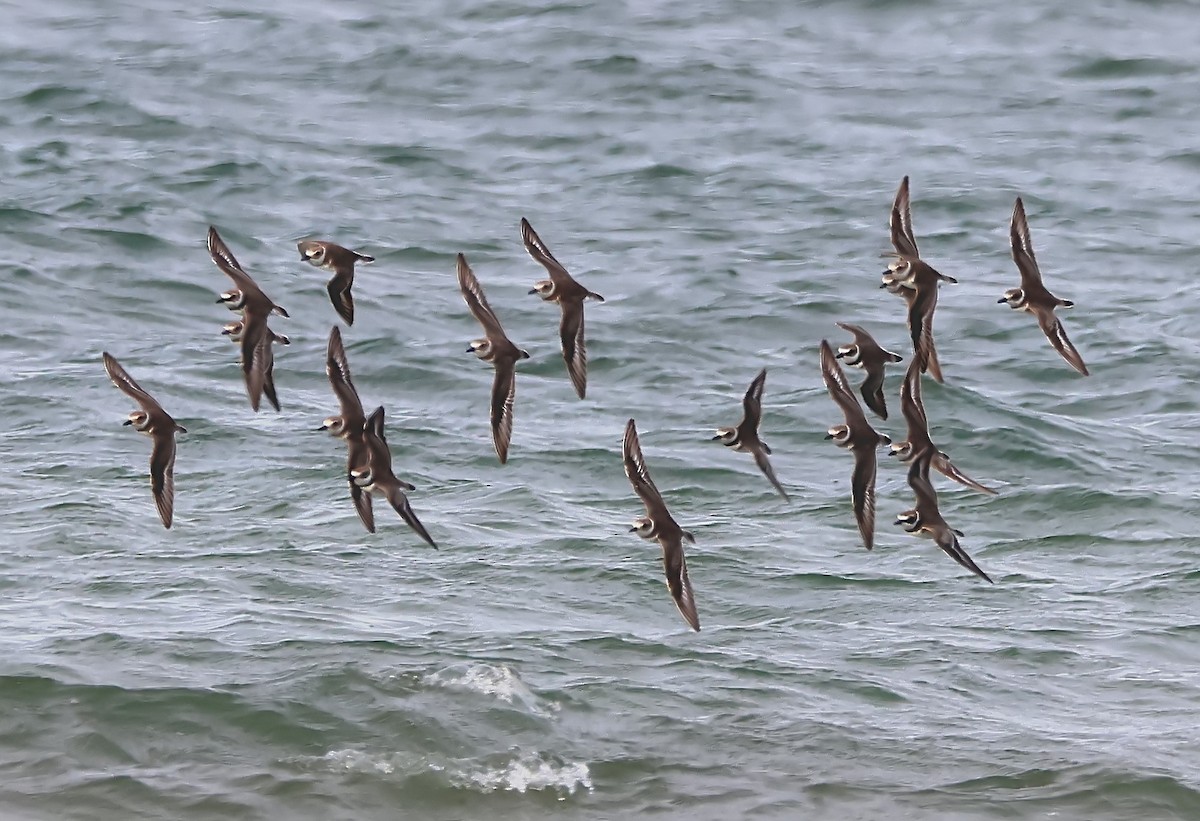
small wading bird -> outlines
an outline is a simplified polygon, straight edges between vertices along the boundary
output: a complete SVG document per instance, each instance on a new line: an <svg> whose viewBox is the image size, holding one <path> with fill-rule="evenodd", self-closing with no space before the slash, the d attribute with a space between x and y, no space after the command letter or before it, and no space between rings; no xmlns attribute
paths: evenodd
<svg viewBox="0 0 1200 821"><path fill-rule="evenodd" d="M273 376L273 347L268 347L263 358L261 365L263 371L262 384L262 392L277 412L281 409L277 396ZM241 343L244 333L244 321L237 321L223 325L222 335L228 335L233 343ZM271 330L268 325L266 332L273 343L278 343L282 345L290 345L290 338L285 335L278 334Z"/></svg>
<svg viewBox="0 0 1200 821"><path fill-rule="evenodd" d="M366 463L354 466L349 473L350 479L362 492L382 495L410 527L414 531L434 549L438 547L413 511L404 491L416 490L414 486L397 478L392 471L390 451L384 433L384 409L381 405L367 418L364 430L369 457Z"/></svg>
<svg viewBox="0 0 1200 821"><path fill-rule="evenodd" d="M937 304L940 282L958 283L956 279L942 274L921 259L912 228L909 193L909 179L906 175L902 180L893 203L890 220L891 240L896 253L890 255L896 258L883 273L881 287L904 297L908 305L908 324L915 355L920 359L922 372L927 372L940 383L943 379L933 337L933 317Z"/></svg>
<svg viewBox="0 0 1200 821"><path fill-rule="evenodd" d="M907 440L891 445L891 454L906 464L928 456L931 466L950 479L982 493L995 495L996 491L968 477L951 462L947 454L938 450L931 439L928 429L928 422L922 399L920 372L915 358L907 370L901 388L900 399L901 409L907 423Z"/></svg>
<svg viewBox="0 0 1200 821"><path fill-rule="evenodd" d="M637 518L630 530L643 538L656 540L662 549L664 570L668 589L682 616L693 630L700 631L700 623L691 584L688 575L682 542L684 538L694 545L695 539L691 533L682 529L670 514L660 493L652 481L641 452L635 421L631 418L626 425L622 446L624 469L634 491L644 504L647 516Z"/></svg>
<svg viewBox="0 0 1200 821"><path fill-rule="evenodd" d="M352 499L361 521L369 533L375 532L371 495L356 484L350 472L353 468L370 464L370 452L366 441L364 412L361 401L353 384L340 330L337 326L333 326L327 346L326 372L332 388L339 402L339 413L324 420L318 431L327 431L333 436L347 442L347 478Z"/></svg>
<svg viewBox="0 0 1200 821"><path fill-rule="evenodd" d="M940 513L936 492L928 477L931 464L937 463L938 469L951 478L977 490L987 493L995 492L966 477L953 466L946 455L937 450L928 434L928 426L921 397L921 376L918 359L914 358L907 370L901 392L901 407L908 423L908 440L899 447L893 447L893 453L909 464L908 483L916 498L914 508L897 515L895 524L902 525L908 533L931 539L948 555L961 565L991 583L991 579L975 563L958 542L963 533L950 527Z"/></svg>
<svg viewBox="0 0 1200 821"><path fill-rule="evenodd" d="M820 361L822 376L830 395L843 411L846 423L828 429L825 439L832 439L838 446L850 449L854 453L855 464L851 479L851 495L854 512L864 546L870 551L873 547L876 503L875 492L877 465L876 448L890 444L890 438L875 431L868 421L827 341L823 339L820 344Z"/></svg>
<svg viewBox="0 0 1200 821"><path fill-rule="evenodd" d="M579 398L585 398L587 382L587 356L585 338L584 301L591 298L603 303L604 297L590 291L575 280L563 265L556 260L526 219L522 218L520 224L522 239L527 251L532 258L546 268L551 279L536 282L529 294L537 294L543 301L559 303L561 310L560 334L563 355L571 380Z"/></svg>
<svg viewBox="0 0 1200 821"><path fill-rule="evenodd" d="M771 452L770 448L759 438L758 429L761 418L761 405L767 369L763 368L748 388L743 400L744 413L741 422L735 427L718 429L712 440L721 442L739 452L746 452L751 454L759 468L784 499L788 501L788 495L776 477L768 458Z"/></svg>
<svg viewBox="0 0 1200 821"><path fill-rule="evenodd" d="M242 327L239 333L243 376L252 409L257 412L267 382L272 383L268 399L277 411L279 406L274 394L272 344L276 337L267 327L268 316L273 312L287 317L288 313L268 297L242 268L215 229L210 226L207 241L211 259L234 283L234 289L221 294L217 302L242 313Z"/></svg>
<svg viewBox="0 0 1200 821"><path fill-rule="evenodd" d="M1052 294L1044 285L1031 243L1028 224L1022 200L1018 197L1015 203L1010 225L1010 235L1012 255L1021 275L1021 286L1005 292L998 302L1008 304L1011 308L1031 313L1052 345L1065 361L1081 374L1087 376L1089 372L1081 356L1069 339L1061 322L1054 314L1055 307L1071 308L1075 305L1072 301L1060 299Z"/></svg>
<svg viewBox="0 0 1200 821"><path fill-rule="evenodd" d="M979 567L960 545L959 540L963 533L950 527L940 513L936 493L929 479L930 451L910 462L908 482L916 497L915 507L897 515L895 524L902 525L908 533L931 539L948 555L959 564L988 582L993 583L992 579Z"/></svg>
<svg viewBox="0 0 1200 821"><path fill-rule="evenodd" d="M469 309L483 328L486 337L471 341L466 350L494 366L494 374L490 415L494 448L501 463L506 463L513 425L513 406L515 395L515 365L518 360L529 358L529 354L512 343L506 335L498 319L488 303L479 282L468 264L464 255L460 253L457 257L457 275L460 289Z"/></svg>
<svg viewBox="0 0 1200 821"><path fill-rule="evenodd" d="M883 388L886 364L901 362L903 357L882 348L867 331L860 326L848 323L836 322L837 326L853 334L856 340L851 344L838 347L836 357L847 365L863 369L866 376L860 388L861 395L869 408L882 419L886 420L888 416Z"/></svg>
<svg viewBox="0 0 1200 821"><path fill-rule="evenodd" d="M354 321L354 306L352 292L356 263L368 264L375 261L373 257L361 254L331 242L312 240L307 240L297 243L301 261L306 261L316 267L335 274L326 285L331 303L337 312L347 324L352 326Z"/></svg>
<svg viewBox="0 0 1200 821"><path fill-rule="evenodd" d="M150 437L153 442L150 459L150 472L152 492L161 521L165 528L172 528L174 493L174 468L176 456L176 433L186 433L186 429L175 421L150 394L138 385L113 356L104 351L103 362L107 373L114 384L139 404L141 409L131 412L124 424L132 427Z"/></svg>

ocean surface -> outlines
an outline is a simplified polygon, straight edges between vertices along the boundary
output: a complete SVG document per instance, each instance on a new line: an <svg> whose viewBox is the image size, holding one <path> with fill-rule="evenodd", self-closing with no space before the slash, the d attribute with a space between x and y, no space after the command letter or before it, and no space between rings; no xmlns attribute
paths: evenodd
<svg viewBox="0 0 1200 821"><path fill-rule="evenodd" d="M993 4L969 0L602 2L44 2L6 4L0 35L0 415L0 819L690 819L1200 819L1200 511L1197 238L1200 234L1200 12L1192 1ZM842 417L820 380L818 342L848 343L835 321L862 323L888 348L911 356L902 302L878 288L892 197L902 176L911 175L913 220L924 258L960 283L943 287L935 325L946 383L923 388L934 439L996 498L935 478L943 514L996 585L986 585L892 521L914 502L902 468L881 455L876 550L863 550L848 500L852 458L823 437ZM347 496L344 444L314 430L337 406L323 369L326 340L337 319L324 290L328 274L298 261L297 239L329 238L377 258L358 272L356 325L343 329L354 379L368 409L384 404L397 474L417 486L410 501L442 549L429 550L382 501L376 536L365 533ZM281 411L251 412L217 294L230 286L203 247L210 223L291 319L271 319L293 341L274 355ZM621 432L636 417L647 463L675 518L697 538L686 552L704 630L688 631L665 590L659 547L628 532L642 507L621 470ZM492 369L464 351L480 331L457 290L453 256L465 252L511 338L532 355L520 364L510 462L497 463L487 418ZM558 309L527 292L545 272L524 253L517 230L523 215L580 281L607 299L587 306L590 376L587 400L576 399L559 352ZM175 528L160 526L147 481L149 441L121 424L134 404L108 381L100 361L107 349L190 431L179 437ZM995 303L1018 279L1008 248L1008 218L1022 195L1047 286L1077 306L1059 313L1093 375L1072 372L1028 316ZM761 432L792 502L783 502L746 456L709 440L740 418L742 393L761 367L768 370ZM898 366L889 373L887 434L903 439Z"/></svg>

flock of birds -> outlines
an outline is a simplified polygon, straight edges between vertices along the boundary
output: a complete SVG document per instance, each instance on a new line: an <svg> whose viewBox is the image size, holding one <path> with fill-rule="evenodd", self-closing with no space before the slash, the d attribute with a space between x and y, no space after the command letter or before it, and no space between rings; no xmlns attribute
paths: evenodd
<svg viewBox="0 0 1200 821"><path fill-rule="evenodd" d="M896 444L871 426L838 361L865 370L861 393L867 408L886 421L884 369L903 357L882 348L862 326L838 322L854 339L835 353L826 339L820 342L820 371L830 395L843 411L845 422L829 429L826 438L854 452L851 501L864 546L871 551L874 540L877 449L890 444L891 454L908 465L908 483L915 496L915 507L896 516L907 532L931 539L957 563L990 583L991 579L958 543L962 532L951 527L940 514L929 469L984 494L997 493L961 472L932 441L921 393L922 373L943 382L933 336L933 318L941 282L956 283L921 259L911 225L908 176L898 188L889 218L893 251L880 287L905 299L913 353L898 396L907 427L907 440ZM372 496L382 496L418 536L435 549L436 543L413 511L406 494L416 488L394 475L382 405L367 416L353 382L339 327L334 324L326 349L326 372L339 405L339 414L326 418L318 429L346 442L347 478L351 498L366 530L375 533ZM221 331L240 347L241 368L251 408L258 412L263 395L278 412L280 407L273 379L273 345L291 343L267 325L271 314L289 316L246 272L214 228L208 228L207 247L213 262L234 284L216 300L241 316ZM634 418L628 420L621 447L625 473L646 511L630 531L660 544L668 590L687 624L698 632L700 623L682 543L696 540L674 520L645 463ZM490 414L493 446L501 464L506 462L512 432L517 362L530 356L509 339L463 254L457 256L457 280L467 307L483 328L484 337L471 341L466 350L494 367ZM529 293L559 305L562 354L577 396L585 398L587 383L584 302L604 298L581 285L555 257L524 218L519 227L526 252L545 268L550 278L536 282ZM150 473L152 492L162 524L169 529L173 522L176 434L187 431L106 351L102 360L113 383L139 404L124 423L151 437ZM1007 290L998 302L1032 314L1054 348L1080 374L1089 372L1053 310L1074 304L1056 297L1045 287L1033 250L1023 203L1017 198L1010 224L1011 253L1021 275L1020 287ZM353 284L356 264L373 262L373 258L327 241L307 240L297 243L301 260L334 274L326 286L333 307L349 327L354 322ZM743 419L735 426L718 429L713 439L734 450L751 454L760 470L785 500L789 497L769 462L770 449L759 436L766 369L760 370L743 397Z"/></svg>

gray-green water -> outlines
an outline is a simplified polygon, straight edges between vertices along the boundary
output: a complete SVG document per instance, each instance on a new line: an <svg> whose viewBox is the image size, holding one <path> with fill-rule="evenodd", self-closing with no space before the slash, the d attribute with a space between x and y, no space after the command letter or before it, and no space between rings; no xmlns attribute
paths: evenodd
<svg viewBox="0 0 1200 821"><path fill-rule="evenodd" d="M773 818L777 819L1200 818L1199 675L1195 237L1200 220L1200 18L1194 3L1115 1L1067 11L1063 3L883 2L409 3L96 3L50 0L6 6L0 33L1 414L0 816L7 819ZM961 283L944 287L936 324L947 385L924 388L934 436L965 471L1002 489L993 500L939 480L943 512L996 585L980 584L931 545L890 525L913 498L897 465L880 466L878 548L862 550L847 500L850 457L821 438L840 417L815 367L819 339L846 340L835 320L864 323L887 346L908 354L901 302L877 288L891 197L902 174L912 175L915 226L925 257ZM378 257L360 272L348 353L364 403L387 405L397 473L419 486L411 501L443 549L433 553L378 504L379 534L365 535L346 496L343 445L311 430L336 407L322 368L332 313L321 272L297 261L295 239L331 237ZM294 342L275 356L283 413L251 414L215 293L229 286L202 247L210 222L293 319L272 322ZM641 509L620 468L621 427L634 415L653 475L680 523L698 536L688 558L705 631L689 633L664 591L657 547L626 532ZM511 337L534 355L520 367L511 462L498 466L487 435L488 367L462 351L478 333L453 280L455 252L466 252ZM521 215L604 304L589 306L590 397L576 400L557 349L557 311L526 292L543 274L518 243ZM995 302L1018 278L1007 251L1007 216L1022 194L1048 285L1077 304L1063 319L1094 375L1075 376L1028 318ZM119 424L133 405L106 380L99 354L108 349L190 430L178 447L176 529L159 526L145 477L149 442ZM746 384L768 366L764 434L793 503L782 502L748 459L708 441L714 427L737 421ZM893 372L887 433L903 437Z"/></svg>

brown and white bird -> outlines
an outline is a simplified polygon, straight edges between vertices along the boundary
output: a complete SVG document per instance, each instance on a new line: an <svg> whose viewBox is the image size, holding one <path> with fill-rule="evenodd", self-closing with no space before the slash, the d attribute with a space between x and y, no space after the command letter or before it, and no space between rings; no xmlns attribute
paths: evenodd
<svg viewBox="0 0 1200 821"><path fill-rule="evenodd" d="M236 343L241 342L244 330L244 323L242 319L222 325L222 335L228 335L231 342ZM279 334L275 332L268 327L268 333L271 335L273 342L284 345L290 345L290 338L285 335Z"/></svg>
<svg viewBox="0 0 1200 821"><path fill-rule="evenodd" d="M281 410L277 395L273 378L273 347L266 352L270 355L265 358L262 364L263 375L262 392L276 411ZM233 343L240 343L243 339L245 322L240 320L223 325L222 335L228 335ZM290 338L285 335L277 334L267 326L266 332L272 342L284 345L290 345Z"/></svg>
<svg viewBox="0 0 1200 821"><path fill-rule="evenodd" d="M132 411L124 423L149 436L152 441L150 461L150 472L152 492L160 518L165 528L171 528L173 520L174 490L174 468L176 456L176 433L186 433L186 429L175 421L150 394L143 389L125 370L111 354L103 352L103 362L107 373L114 384L139 404L140 410Z"/></svg>
<svg viewBox="0 0 1200 821"><path fill-rule="evenodd" d="M907 532L933 540L942 550L959 564L991 584L993 580L980 568L961 546L959 539L965 534L948 526L939 511L936 492L929 479L930 452L910 462L908 482L916 497L916 503L913 509L898 514L895 523L903 526Z"/></svg>
<svg viewBox="0 0 1200 821"><path fill-rule="evenodd" d="M269 385L268 401L279 411L278 402L274 395L272 346L275 336L267 327L267 319L272 312L288 317L288 312L270 299L242 268L215 229L210 226L207 241L211 259L234 283L234 289L221 294L217 302L242 313L242 326L239 334L243 375L252 410L258 411L262 395Z"/></svg>
<svg viewBox="0 0 1200 821"><path fill-rule="evenodd" d="M752 382L744 396L743 403L744 412L742 420L737 426L718 429L711 441L719 441L739 452L747 452L753 456L758 467L785 500L789 498L786 492L776 477L768 458L771 452L770 448L759 438L758 428L761 420L761 409L762 397L765 385L766 370L764 367Z"/></svg>
<svg viewBox="0 0 1200 821"><path fill-rule="evenodd" d="M886 420L888 416L883 388L886 364L901 362L903 357L882 348L866 330L855 324L836 322L838 326L853 334L855 338L853 344L840 346L835 357L847 365L863 369L866 376L860 388L861 395L869 408L882 419Z"/></svg>
<svg viewBox="0 0 1200 821"><path fill-rule="evenodd" d="M883 273L881 287L904 297L908 306L908 324L914 348L914 356L920 360L922 371L927 371L939 384L943 379L933 338L933 317L937 302L940 282L958 283L956 279L940 273L921 259L912 227L908 175L902 179L893 203L890 220L890 230L895 259Z"/></svg>
<svg viewBox="0 0 1200 821"><path fill-rule="evenodd" d="M1028 224L1022 200L1017 197L1010 224L1010 235L1012 255L1020 273L1021 286L1005 292L998 302L1008 304L1011 308L1031 313L1052 345L1069 365L1085 377L1089 372L1081 356L1069 339L1061 322L1054 314L1055 307L1072 308L1074 302L1056 297L1044 285L1031 242Z"/></svg>
<svg viewBox="0 0 1200 821"><path fill-rule="evenodd" d="M384 432L384 409L381 405L367 418L364 428L369 458L367 462L350 468L350 479L363 493L378 494L384 497L410 527L416 533L434 549L438 547L413 511L405 492L415 490L414 486L397 478L393 473L391 456Z"/></svg>
<svg viewBox="0 0 1200 821"><path fill-rule="evenodd" d="M264 318L272 312L285 317L290 316L286 310L272 301L244 270L214 227L210 225L207 236L207 247L214 264L233 281L235 288L220 294L217 303L226 305L230 310L244 313L247 304L252 305Z"/></svg>
<svg viewBox="0 0 1200 821"><path fill-rule="evenodd" d="M950 479L982 493L996 495L996 491L967 476L952 463L947 454L937 449L929 434L927 416L923 403L921 385L921 374L915 358L907 370L901 388L900 397L901 409L907 423L907 440L891 445L891 453L905 463L928 457L931 466Z"/></svg>
<svg viewBox="0 0 1200 821"><path fill-rule="evenodd" d="M645 506L646 516L637 518L630 530L645 539L658 541L663 553L663 563L667 586L680 613L691 628L696 631L701 629L692 587L688 575L682 543L684 539L694 544L695 540L691 533L682 529L671 515L661 495L650 476L641 451L635 421L631 418L626 425L622 446L624 470L635 492Z"/></svg>
<svg viewBox="0 0 1200 821"><path fill-rule="evenodd" d="M517 361L529 358L529 354L509 340L494 312L489 305L478 280L469 266L464 255L460 253L457 257L457 277L463 297L471 312L483 328L486 337L471 341L466 351L493 365L494 373L490 415L494 448L501 463L506 463L513 425L513 406L515 395L515 366Z"/></svg>
<svg viewBox="0 0 1200 821"><path fill-rule="evenodd" d="M521 235L526 250L532 258L546 268L550 278L536 282L529 294L536 294L545 301L558 303L561 309L560 332L563 356L572 382L579 398L585 398L587 382L587 356L585 339L584 300L591 299L603 302L604 298L600 295L590 291L576 281L562 264L557 261L526 219L522 218L520 224Z"/></svg>
<svg viewBox="0 0 1200 821"><path fill-rule="evenodd" d="M340 330L336 325L332 328L327 347L326 372L332 388L339 402L339 414L326 418L318 431L327 431L333 436L345 440L347 447L347 476L351 497L360 518L368 532L375 533L371 495L356 484L350 472L353 468L370 465L370 451L367 445L365 430L365 417L361 401L353 384Z"/></svg>
<svg viewBox="0 0 1200 821"><path fill-rule="evenodd" d="M374 261L373 257L356 252L331 242L315 240L306 240L298 242L298 248L301 260L334 274L327 284L327 289L332 305L347 324L352 326L354 321L354 305L352 293L356 263L368 264Z"/></svg>
<svg viewBox="0 0 1200 821"><path fill-rule="evenodd" d="M876 503L875 490L877 466L876 448L890 443L890 438L875 431L868 421L827 341L823 339L820 345L820 361L822 376L830 395L843 411L846 423L829 429L825 438L834 440L838 446L850 449L854 453L855 465L851 480L851 494L853 507L863 544L870 551L873 547Z"/></svg>

